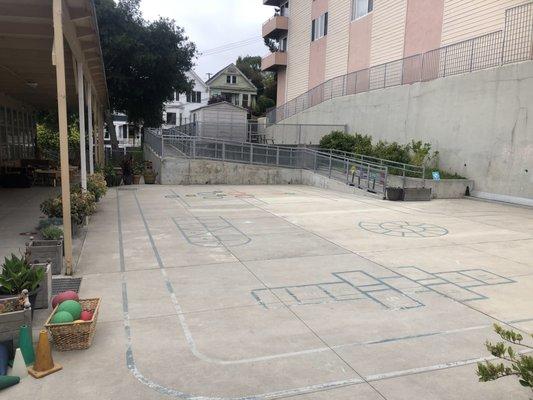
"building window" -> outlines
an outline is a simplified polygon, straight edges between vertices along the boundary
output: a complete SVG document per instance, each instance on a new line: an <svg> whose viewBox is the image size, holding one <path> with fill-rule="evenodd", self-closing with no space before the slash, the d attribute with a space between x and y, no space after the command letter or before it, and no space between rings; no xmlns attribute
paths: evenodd
<svg viewBox="0 0 533 400"><path fill-rule="evenodd" d="M287 50L287 37L283 37L285 38L280 39L278 43L278 51L282 52L286 52Z"/></svg>
<svg viewBox="0 0 533 400"><path fill-rule="evenodd" d="M280 5L280 15L282 16L289 17L289 1L288 1L283 4Z"/></svg>
<svg viewBox="0 0 533 400"><path fill-rule="evenodd" d="M328 29L328 12L327 12L316 19L312 21L312 41L315 41L327 35Z"/></svg>
<svg viewBox="0 0 533 400"><path fill-rule="evenodd" d="M237 82L237 76L235 75L227 75L226 77L228 85L229 84L236 84Z"/></svg>
<svg viewBox="0 0 533 400"><path fill-rule="evenodd" d="M248 94L243 94L242 97L242 107L247 108L248 106Z"/></svg>
<svg viewBox="0 0 533 400"><path fill-rule="evenodd" d="M167 116L166 121L168 125L176 125L176 113L167 113Z"/></svg>
<svg viewBox="0 0 533 400"><path fill-rule="evenodd" d="M183 123L183 115L181 112L179 115L179 125L181 126Z"/></svg>
<svg viewBox="0 0 533 400"><path fill-rule="evenodd" d="M187 102L190 103L201 103L202 99L201 92L197 91L187 92Z"/></svg>
<svg viewBox="0 0 533 400"><path fill-rule="evenodd" d="M123 125L122 128L122 135L123 139L128 139L128 127L127 125Z"/></svg>
<svg viewBox="0 0 533 400"><path fill-rule="evenodd" d="M352 9L352 20L365 16L373 10L373 0L353 0Z"/></svg>

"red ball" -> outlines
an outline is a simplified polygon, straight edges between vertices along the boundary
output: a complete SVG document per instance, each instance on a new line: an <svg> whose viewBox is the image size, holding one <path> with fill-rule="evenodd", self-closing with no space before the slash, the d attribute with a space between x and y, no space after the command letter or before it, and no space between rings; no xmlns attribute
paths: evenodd
<svg viewBox="0 0 533 400"><path fill-rule="evenodd" d="M80 319L84 321L91 321L93 317L93 312L89 311L82 311L81 314Z"/></svg>
<svg viewBox="0 0 533 400"><path fill-rule="evenodd" d="M78 295L76 292L72 291L67 291L60 293L53 298L52 301L52 307L54 308L58 305L67 300L73 300L78 301L79 299Z"/></svg>

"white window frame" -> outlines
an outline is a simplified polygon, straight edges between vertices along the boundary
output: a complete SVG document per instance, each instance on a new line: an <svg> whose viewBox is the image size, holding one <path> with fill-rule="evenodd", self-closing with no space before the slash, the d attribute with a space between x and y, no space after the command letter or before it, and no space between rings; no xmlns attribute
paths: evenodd
<svg viewBox="0 0 533 400"><path fill-rule="evenodd" d="M352 15L351 17L352 21L365 17L373 11L373 6L374 0L352 0ZM358 2L363 1L367 4L363 6L363 10L366 10L360 12Z"/></svg>
<svg viewBox="0 0 533 400"><path fill-rule="evenodd" d="M312 26L314 25L314 32L312 27L312 42L320 39L327 35L328 31L328 27L327 25L329 24L328 11L312 21Z"/></svg>
<svg viewBox="0 0 533 400"><path fill-rule="evenodd" d="M236 85L237 83L237 75L233 74L228 74L226 80L227 83L232 85Z"/></svg>

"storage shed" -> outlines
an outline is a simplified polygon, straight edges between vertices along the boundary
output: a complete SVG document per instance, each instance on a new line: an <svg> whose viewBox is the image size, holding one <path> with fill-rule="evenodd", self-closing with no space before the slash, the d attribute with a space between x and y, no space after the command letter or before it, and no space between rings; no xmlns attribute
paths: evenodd
<svg viewBox="0 0 533 400"><path fill-rule="evenodd" d="M191 113L192 124L194 127L194 135L201 137L207 137L242 142L246 142L248 138L247 125L248 127L247 119L248 111L245 109L227 102L219 102L202 107L195 110Z"/></svg>

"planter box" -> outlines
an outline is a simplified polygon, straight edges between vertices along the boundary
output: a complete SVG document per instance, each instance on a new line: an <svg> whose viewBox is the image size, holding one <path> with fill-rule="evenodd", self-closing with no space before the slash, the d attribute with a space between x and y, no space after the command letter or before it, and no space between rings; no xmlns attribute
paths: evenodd
<svg viewBox="0 0 533 400"><path fill-rule="evenodd" d="M387 187L387 199L391 201L403 201L404 195L404 189L400 188L391 187Z"/></svg>
<svg viewBox="0 0 533 400"><path fill-rule="evenodd" d="M45 275L39 286L39 289L35 300L35 304L32 305L34 309L48 309L51 300L52 288L52 268L50 264L32 264L32 267L43 267L45 270Z"/></svg>
<svg viewBox="0 0 533 400"><path fill-rule="evenodd" d="M50 262L53 275L58 275L62 273L63 259L63 240L34 240L33 239L27 244L26 251L29 264L36 264Z"/></svg>
<svg viewBox="0 0 533 400"><path fill-rule="evenodd" d="M16 311L0 313L0 342L12 341L13 345L13 352L19 345L19 330L22 325L26 325L31 327L32 318L31 317L31 307L27 295L23 295L19 296L13 296L0 298L0 309L6 308L9 309L14 308ZM21 298L24 305L20 305Z"/></svg>
<svg viewBox="0 0 533 400"><path fill-rule="evenodd" d="M429 188L406 188L402 190L404 194L403 199L405 201L430 201L431 199L431 189Z"/></svg>

